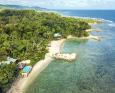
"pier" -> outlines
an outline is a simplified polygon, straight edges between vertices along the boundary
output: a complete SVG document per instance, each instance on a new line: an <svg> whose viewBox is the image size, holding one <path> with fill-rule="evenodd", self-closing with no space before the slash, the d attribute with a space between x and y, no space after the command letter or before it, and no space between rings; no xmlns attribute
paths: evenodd
<svg viewBox="0 0 115 93"><path fill-rule="evenodd" d="M74 61L76 58L77 57L75 53L70 54L66 53L56 53L54 54L48 53L47 56L57 59L60 59L70 61Z"/></svg>

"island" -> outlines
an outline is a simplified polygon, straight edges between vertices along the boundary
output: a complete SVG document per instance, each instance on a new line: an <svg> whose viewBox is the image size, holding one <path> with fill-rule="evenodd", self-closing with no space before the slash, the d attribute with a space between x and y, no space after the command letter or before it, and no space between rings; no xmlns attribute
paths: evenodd
<svg viewBox="0 0 115 93"><path fill-rule="evenodd" d="M89 20L82 19L62 16L56 13L48 12L41 12L33 10L22 10L6 9L2 9L0 12L0 90L4 93L10 89L17 80L20 76L22 72L21 71L18 67L19 62L21 62L25 60L31 60L28 65L26 66L31 65L33 68L30 74L32 74L26 80L22 80L21 82L25 82L27 85L27 81L33 78L34 80L33 75L35 76L42 71L52 60L48 55L45 54L55 52L60 52L60 47L64 41L68 38L68 36L81 38L84 37L88 38L89 36L91 37L88 31L85 30L90 29L91 29L91 25L88 24L93 23L97 22L96 21L91 19ZM42 68L37 66L40 65L45 67L40 70ZM39 70L35 75L36 69ZM22 88L24 85L23 83ZM47 47L50 46L50 48Z"/></svg>

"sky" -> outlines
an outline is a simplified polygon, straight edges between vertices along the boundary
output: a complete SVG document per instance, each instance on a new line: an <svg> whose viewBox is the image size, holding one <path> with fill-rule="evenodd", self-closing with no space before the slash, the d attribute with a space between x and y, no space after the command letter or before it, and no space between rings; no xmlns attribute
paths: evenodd
<svg viewBox="0 0 115 93"><path fill-rule="evenodd" d="M0 0L0 4L4 4L17 5L32 6L39 6L44 8L53 9L92 9L90 10L95 9L115 9L115 0Z"/></svg>

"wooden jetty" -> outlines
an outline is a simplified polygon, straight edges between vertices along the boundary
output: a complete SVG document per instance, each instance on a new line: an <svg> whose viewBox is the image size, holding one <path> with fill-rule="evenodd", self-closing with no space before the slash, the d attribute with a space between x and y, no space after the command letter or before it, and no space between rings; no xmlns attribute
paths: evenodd
<svg viewBox="0 0 115 93"><path fill-rule="evenodd" d="M54 55L54 58L59 59L67 60L68 61L72 61L76 59L76 54L75 53L69 54L62 54L58 53Z"/></svg>
<svg viewBox="0 0 115 93"><path fill-rule="evenodd" d="M66 53L66 54L61 53L57 53L53 54L49 53L48 56L52 57L52 58L65 60L70 61L72 61L76 59L76 54L74 53L70 54Z"/></svg>

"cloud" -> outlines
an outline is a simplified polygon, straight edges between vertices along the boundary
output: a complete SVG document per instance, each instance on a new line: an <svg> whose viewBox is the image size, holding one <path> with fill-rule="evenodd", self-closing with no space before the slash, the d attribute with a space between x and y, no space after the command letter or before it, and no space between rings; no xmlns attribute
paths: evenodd
<svg viewBox="0 0 115 93"><path fill-rule="evenodd" d="M63 9L115 9L115 5L113 4L115 4L115 0L102 0L104 1L100 0L0 0L0 3L3 4L13 4L24 5L35 6L39 6L49 8L51 8L60 9L58 8Z"/></svg>

